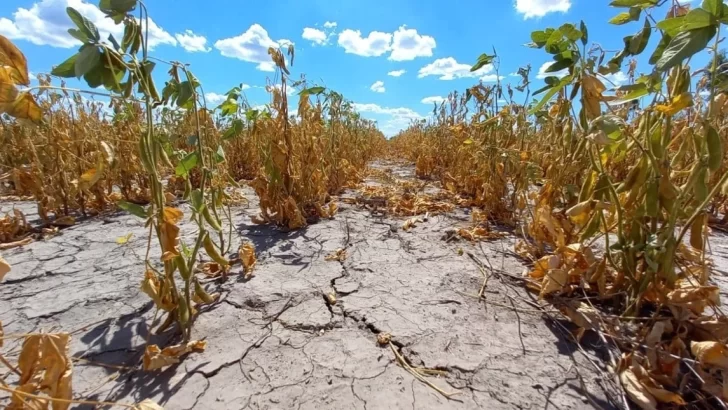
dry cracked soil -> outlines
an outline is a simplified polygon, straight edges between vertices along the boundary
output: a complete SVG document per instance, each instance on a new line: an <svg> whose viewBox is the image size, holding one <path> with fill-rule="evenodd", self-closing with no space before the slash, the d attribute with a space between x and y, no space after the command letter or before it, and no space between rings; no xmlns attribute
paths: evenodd
<svg viewBox="0 0 728 410"><path fill-rule="evenodd" d="M194 338L207 340L207 350L187 356L180 364L157 372L142 372L138 366L148 338L162 346L171 342L168 335L148 336L154 310L151 300L139 290L147 241L143 220L123 213L87 219L49 239L4 252L3 256L13 267L0 287L0 317L7 335L44 330L74 332L70 353L75 357L73 381L74 397L110 402L133 403L149 398L169 409L570 409L610 408L609 377L604 374L604 349L596 342L585 342L583 351L571 343L562 324L548 320L528 302L531 298L510 275L494 275L487 283L484 301L477 298L484 276L467 252L489 261L497 271L519 276L526 265L511 252L515 236L478 244L441 240L446 230L469 224L467 209L432 217L406 232L401 229L403 219L372 215L369 209L343 203L335 219L321 221L300 231L284 232L251 223L250 217L258 212L252 192L249 205L234 208L235 248L245 239L254 242L259 257L254 276L247 281L235 272L224 283L208 282L208 289L221 292L221 301L203 310L195 323ZM442 371L426 379L446 392L458 392L448 399L398 365L393 348L377 345L377 334L391 332L394 349L413 365ZM412 167L393 164L374 164L402 178L412 178ZM32 215L32 203L0 203L0 211L6 212L14 206ZM345 247L349 256L342 262L325 260L326 255ZM186 222L181 231L194 238L195 227ZM337 303L329 306L325 294L335 291ZM713 251L728 256L728 247L719 244ZM116 239L132 233L131 239L121 246ZM6 342L5 351L17 351L17 346ZM9 402L0 393L0 405Z"/></svg>

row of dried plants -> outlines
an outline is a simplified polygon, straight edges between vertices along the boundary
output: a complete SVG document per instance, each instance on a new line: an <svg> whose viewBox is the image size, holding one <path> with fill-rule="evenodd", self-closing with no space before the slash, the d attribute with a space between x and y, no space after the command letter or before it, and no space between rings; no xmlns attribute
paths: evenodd
<svg viewBox="0 0 728 410"><path fill-rule="evenodd" d="M583 22L533 32L531 47L544 50L554 58L546 73L564 73L545 78L545 87L531 92L530 67L520 68L521 82L516 88L527 100L519 104L513 100L516 90L502 84L473 86L464 95L452 94L434 110L432 120L414 124L391 141L392 150L416 163L418 177L438 179L446 189L467 199L490 221L512 226L522 238L515 251L535 264L526 274L527 287L558 309L575 325L577 342L585 332L594 332L622 354L613 359L612 367L629 399L641 409L672 408L724 408L728 394L728 321L720 308L719 289L711 280L714 265L708 254L711 226L719 228L726 214L726 103L728 92L725 59L718 50L722 25L728 24L728 6L717 0L704 0L700 7L691 8L676 1L638 0L614 0L612 6L623 9L610 23L622 25L641 20L640 30L624 39L624 49L610 57L597 43L589 47L588 29ZM662 36L649 59L648 74L639 74L635 57L645 52L651 35ZM691 74L690 58L701 52L711 54L711 64ZM472 69L499 63L497 55L482 54ZM627 84L611 84L608 76L625 69ZM657 15L663 4L669 9L664 19Z"/></svg>

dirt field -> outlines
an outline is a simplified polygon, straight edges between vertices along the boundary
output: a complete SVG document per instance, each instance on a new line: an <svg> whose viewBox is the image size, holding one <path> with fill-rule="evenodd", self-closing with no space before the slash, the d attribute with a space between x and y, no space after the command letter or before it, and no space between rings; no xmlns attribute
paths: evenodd
<svg viewBox="0 0 728 410"><path fill-rule="evenodd" d="M606 352L600 342L585 337L582 350L568 340L564 323L554 322L534 307L536 298L523 290L518 279L526 265L512 253L515 236L479 244L442 240L453 227L467 226L470 217L465 210L431 217L406 233L401 228L404 219L373 215L370 209L343 203L335 220L323 220L303 230L288 233L250 223L250 217L258 213L254 195L249 193L250 205L233 210L237 232L233 249L246 238L255 244L259 260L252 278L244 281L238 270L223 283L210 281L207 288L221 292L221 301L203 310L194 327L194 337L207 340L208 350L187 356L179 365L154 374L138 370L154 312L150 299L139 291L147 236L141 220L124 213L85 220L52 238L2 253L13 268L0 288L0 318L7 334L59 330L73 332L72 354L76 359L73 383L74 397L131 404L149 397L168 409L437 409L564 409L615 408L608 398L614 394L610 376L605 372ZM446 392L459 392L448 399L397 364L398 353L413 365L441 370L427 379ZM483 301L476 298L485 278L469 254L492 265ZM721 262L728 256L726 242L720 238L713 242L713 255ZM396 351L377 344L377 334L390 332ZM3 213L15 206L32 215L32 203L1 203ZM349 256L342 262L324 260L327 255L343 247ZM411 177L411 167L384 164L400 177ZM171 335L151 336L150 341L166 345ZM336 305L328 305L325 294L336 292ZM189 236L195 235L189 222L180 228ZM127 243L119 246L117 238L134 233Z"/></svg>

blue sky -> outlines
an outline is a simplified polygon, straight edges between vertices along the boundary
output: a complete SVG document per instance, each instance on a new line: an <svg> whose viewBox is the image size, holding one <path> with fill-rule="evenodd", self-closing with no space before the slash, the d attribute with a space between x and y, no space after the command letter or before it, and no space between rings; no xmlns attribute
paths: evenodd
<svg viewBox="0 0 728 410"><path fill-rule="evenodd" d="M188 62L212 102L219 102L219 95L242 82L248 99L253 105L269 103L269 96L264 89L267 80L274 77L266 51L269 45L293 43L296 51L292 73L295 78L304 73L309 81L332 88L354 102L363 116L377 120L384 134L393 135L412 120L428 116L433 103L453 90L462 91L480 81L491 83L497 78L494 67L487 66L478 73L470 73L469 68L481 53L496 49L500 57L499 73L502 82L516 85L521 78L511 75L521 66L532 65L533 90L539 86L538 71L551 59L544 51L525 47L532 31L584 20L589 29L590 42L598 42L604 49L617 51L623 47L622 37L636 33L642 26L642 21L620 26L609 25L608 20L621 11L608 6L609 0L454 0L450 2L427 0L280 0L274 3L239 1L148 0L147 5L154 24L151 31L152 55L163 59ZM119 40L122 26L116 26L96 8L97 1L71 0L3 0L0 4L0 33L13 40L26 53L32 73L47 72L75 52L79 44L65 32L72 24L64 11L67 6L74 7L99 26L101 32L113 32ZM660 38L655 31L643 56L638 59L638 73L651 71L646 61ZM696 56L693 70L705 64L707 56ZM626 82L626 75L619 73L609 78L616 83ZM664 18L666 10L657 10L654 15L657 20ZM159 81L166 70L158 70Z"/></svg>

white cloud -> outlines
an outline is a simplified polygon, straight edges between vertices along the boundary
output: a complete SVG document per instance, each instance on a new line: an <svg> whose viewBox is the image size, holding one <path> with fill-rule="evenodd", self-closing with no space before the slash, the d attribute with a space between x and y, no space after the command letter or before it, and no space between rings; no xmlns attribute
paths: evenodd
<svg viewBox="0 0 728 410"><path fill-rule="evenodd" d="M605 75L604 77L607 81L603 81L607 87L616 87L620 86L628 81L627 75L624 72L620 71L619 72Z"/></svg>
<svg viewBox="0 0 728 410"><path fill-rule="evenodd" d="M359 30L344 29L339 35L338 40L338 44L344 48L346 53L354 54L367 57L379 56L391 50L392 34L383 32L373 31L366 37L362 37Z"/></svg>
<svg viewBox="0 0 728 410"><path fill-rule="evenodd" d="M401 70L396 70L388 72L387 75L394 77L399 77L405 73L407 71L403 69L399 69Z"/></svg>
<svg viewBox="0 0 728 410"><path fill-rule="evenodd" d="M571 6L571 0L516 0L515 8L517 12L523 14L525 19L537 17L542 17L551 12L567 12Z"/></svg>
<svg viewBox="0 0 728 410"><path fill-rule="evenodd" d="M564 77L564 76L568 75L568 69L564 69L554 72L547 73L546 70L555 62L546 62L540 67L538 72L536 76L539 79L543 79L547 77L554 76L560 78Z"/></svg>
<svg viewBox="0 0 728 410"><path fill-rule="evenodd" d="M337 27L337 23L335 22L326 21L324 24L324 27L327 28L333 28Z"/></svg>
<svg viewBox="0 0 728 410"><path fill-rule="evenodd" d="M265 29L260 24L253 24L243 33L237 36L219 40L215 42L214 47L220 51L223 56L227 57L236 58L247 62L258 63L257 68L258 70L271 72L275 70L275 65L268 54L268 47L276 48L292 44L290 40L284 39L276 41L272 40Z"/></svg>
<svg viewBox="0 0 728 410"><path fill-rule="evenodd" d="M385 91L385 89L383 81L377 81L371 85L370 90L379 93L384 93Z"/></svg>
<svg viewBox="0 0 728 410"><path fill-rule="evenodd" d="M213 92L210 92L205 94L205 98L206 102L210 105L218 105L227 99L226 95L222 94L218 94Z"/></svg>
<svg viewBox="0 0 728 410"><path fill-rule="evenodd" d="M435 60L435 61L421 68L418 74L418 78L423 78L427 76L439 76L439 80L451 80L459 78L476 77L481 77L489 73L493 70L493 66L489 64L473 72L470 71L471 65L458 63L453 57L448 57Z"/></svg>
<svg viewBox="0 0 728 410"><path fill-rule="evenodd" d="M503 76L498 76L495 74L488 74L481 77L480 76L480 80L483 82L497 82L498 80L502 80L506 78Z"/></svg>
<svg viewBox="0 0 728 410"><path fill-rule="evenodd" d="M434 38L430 36L418 34L416 29L408 29L403 25L393 34L392 51L388 60L399 61L409 61L419 57L428 57L432 56L432 49L436 47L436 43Z"/></svg>
<svg viewBox="0 0 728 410"><path fill-rule="evenodd" d="M387 136L392 136L410 125L413 120L417 121L426 118L409 108L403 107L394 108L382 107L376 104L369 104L353 103L354 109L361 113L366 113L383 116L387 116L386 120L379 124L379 129Z"/></svg>
<svg viewBox="0 0 728 410"><path fill-rule="evenodd" d="M175 34L175 37L179 43L186 51L191 52L208 52L212 49L206 46L207 40L204 36L195 34L192 30L185 30L185 33L179 33Z"/></svg>
<svg viewBox="0 0 728 410"><path fill-rule="evenodd" d="M112 33L119 43L123 35L124 25L117 25L103 14L96 6L83 0L42 0L33 4L29 9L19 8L12 14L12 19L0 17L0 34L14 40L25 40L37 45L48 45L53 47L66 48L76 47L81 43L67 33L67 29L76 27L66 13L66 7L72 7L95 24L104 40ZM162 44L177 46L177 41L173 36L158 26L150 18L149 23L149 45L150 49Z"/></svg>
<svg viewBox="0 0 728 410"><path fill-rule="evenodd" d="M323 31L315 28L305 27L303 30L302 37L303 39L311 41L316 44L323 45L327 43L328 38L327 34Z"/></svg>
<svg viewBox="0 0 728 410"><path fill-rule="evenodd" d="M434 104L438 104L444 101L446 97L438 96L432 96L424 98L421 101L422 103L431 105Z"/></svg>

